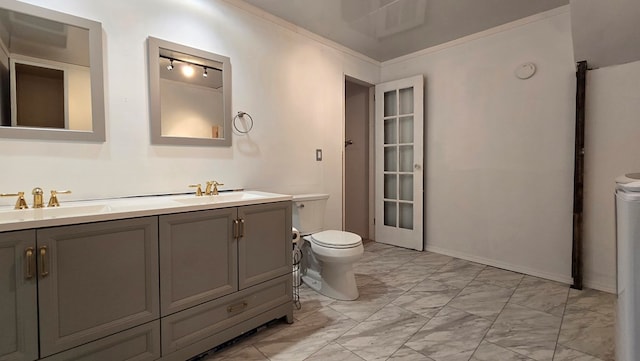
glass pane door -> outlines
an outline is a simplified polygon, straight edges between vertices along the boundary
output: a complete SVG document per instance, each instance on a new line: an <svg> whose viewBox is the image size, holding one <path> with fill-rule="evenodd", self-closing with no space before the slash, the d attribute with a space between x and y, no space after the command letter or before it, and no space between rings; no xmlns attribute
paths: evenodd
<svg viewBox="0 0 640 361"><path fill-rule="evenodd" d="M423 224L424 220L423 207L424 192L423 187L424 180L423 161L424 152L423 141L423 119L424 79L421 74L408 78L395 80L376 85L375 94L375 224L375 241L416 250L424 250Z"/></svg>
<svg viewBox="0 0 640 361"><path fill-rule="evenodd" d="M414 136L413 132L414 126L413 87L401 89L396 89L384 92L384 125L383 129L384 149L384 186L384 204L383 217L385 226L407 229L413 229L414 178L414 146L413 142Z"/></svg>

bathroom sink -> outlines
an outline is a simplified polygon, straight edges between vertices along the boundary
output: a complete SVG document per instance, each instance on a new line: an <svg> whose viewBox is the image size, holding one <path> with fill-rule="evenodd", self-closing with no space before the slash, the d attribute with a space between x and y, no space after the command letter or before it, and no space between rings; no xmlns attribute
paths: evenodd
<svg viewBox="0 0 640 361"><path fill-rule="evenodd" d="M90 204L92 205L65 206L49 208L35 208L19 210L9 209L4 209L0 210L0 223L5 223L25 221L60 218L75 217L106 212L110 210L109 206L102 204Z"/></svg>
<svg viewBox="0 0 640 361"><path fill-rule="evenodd" d="M150 196L146 197L134 197L114 199L109 200L109 209L114 212L121 212L138 211L154 209L159 209L169 207L175 207L175 204L171 196Z"/></svg>
<svg viewBox="0 0 640 361"><path fill-rule="evenodd" d="M193 194L145 196L116 198L100 200L78 201L65 202L59 207L49 207L34 209L15 210L10 206L0 206L0 232L63 225L94 222L137 217L153 216L172 213L248 205L291 200L291 196L287 195L255 191L235 191L233 192L223 192L218 195L197 197Z"/></svg>
<svg viewBox="0 0 640 361"><path fill-rule="evenodd" d="M240 191L235 192L229 192L221 193L217 195L196 197L192 195L188 196L181 196L181 198L175 198L174 201L187 205L215 204L226 203L231 203L249 201L253 201L270 198L270 194L260 192Z"/></svg>

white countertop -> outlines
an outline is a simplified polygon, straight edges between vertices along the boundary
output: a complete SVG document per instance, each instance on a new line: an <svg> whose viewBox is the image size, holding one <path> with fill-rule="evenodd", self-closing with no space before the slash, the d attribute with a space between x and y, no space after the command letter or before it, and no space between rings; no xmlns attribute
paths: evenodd
<svg viewBox="0 0 640 361"><path fill-rule="evenodd" d="M292 196L280 194L255 191L224 192L217 195L196 197L194 194L134 197L120 198L86 201L62 202L60 207L16 210L11 207L0 207L0 232L85 223L148 216L232 207L292 200Z"/></svg>

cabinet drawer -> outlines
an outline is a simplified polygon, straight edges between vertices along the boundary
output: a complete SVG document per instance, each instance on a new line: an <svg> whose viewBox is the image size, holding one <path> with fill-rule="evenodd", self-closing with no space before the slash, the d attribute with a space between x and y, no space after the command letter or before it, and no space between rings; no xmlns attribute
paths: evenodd
<svg viewBox="0 0 640 361"><path fill-rule="evenodd" d="M149 323L100 339L54 355L43 359L47 361L140 361L155 360L160 358L160 321L154 321Z"/></svg>
<svg viewBox="0 0 640 361"><path fill-rule="evenodd" d="M288 274L241 291L162 318L162 353L166 355L177 350L214 334L284 303L291 302L292 298L292 276Z"/></svg>

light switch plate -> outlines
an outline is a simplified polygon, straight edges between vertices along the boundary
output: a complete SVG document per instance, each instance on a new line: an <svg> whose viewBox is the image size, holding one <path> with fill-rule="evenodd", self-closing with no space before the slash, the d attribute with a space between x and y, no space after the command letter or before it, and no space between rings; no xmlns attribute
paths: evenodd
<svg viewBox="0 0 640 361"><path fill-rule="evenodd" d="M316 149L316 161L322 161L322 149Z"/></svg>

